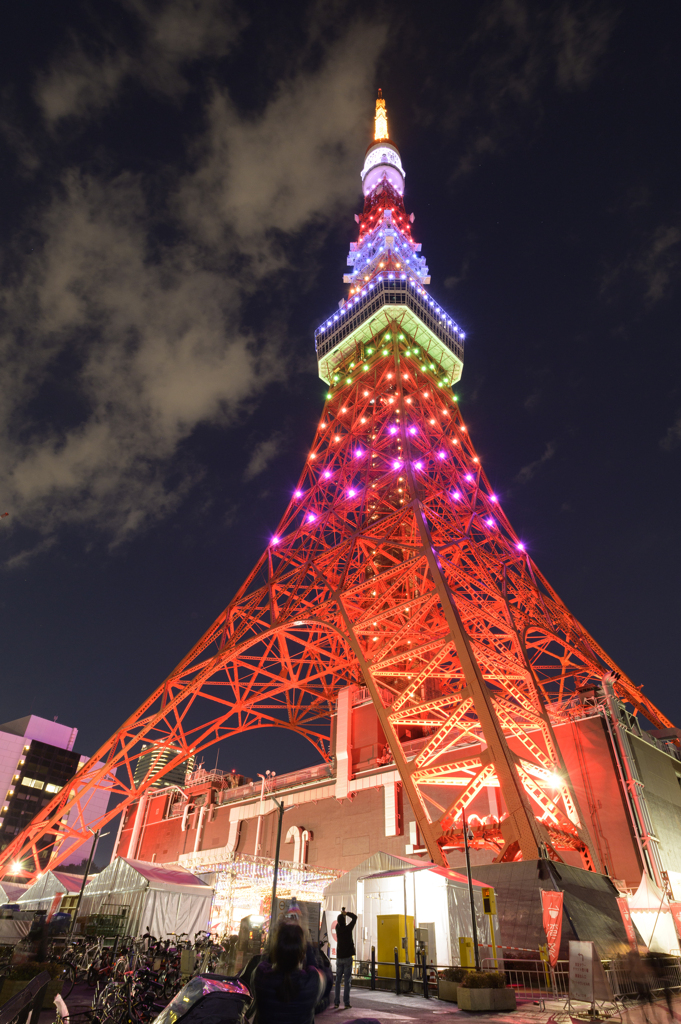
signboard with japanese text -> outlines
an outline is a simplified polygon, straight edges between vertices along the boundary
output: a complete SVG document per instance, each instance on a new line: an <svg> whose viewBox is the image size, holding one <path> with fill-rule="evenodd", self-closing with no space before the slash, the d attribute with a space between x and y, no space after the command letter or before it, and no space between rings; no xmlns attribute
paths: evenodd
<svg viewBox="0 0 681 1024"><path fill-rule="evenodd" d="M629 906L628 901L626 897L618 897L617 902L623 921L629 943L632 949L637 949L638 944ZM681 910L681 903L679 907Z"/></svg>
<svg viewBox="0 0 681 1024"><path fill-rule="evenodd" d="M569 941L569 999L591 1003L604 1000L611 1001L613 996L600 959L595 949L593 942L587 941Z"/></svg>

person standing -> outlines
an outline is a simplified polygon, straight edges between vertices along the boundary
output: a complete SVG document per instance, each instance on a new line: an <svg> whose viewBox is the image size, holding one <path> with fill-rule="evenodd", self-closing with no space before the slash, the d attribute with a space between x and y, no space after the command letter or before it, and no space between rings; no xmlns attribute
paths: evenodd
<svg viewBox="0 0 681 1024"><path fill-rule="evenodd" d="M339 1008L341 982L344 977L344 1008L350 1008L350 989L352 969L352 962L355 950L353 931L357 918L356 914L349 912L343 907L336 923L336 936L337 940L336 961L335 1008ZM346 918L350 918L349 924Z"/></svg>

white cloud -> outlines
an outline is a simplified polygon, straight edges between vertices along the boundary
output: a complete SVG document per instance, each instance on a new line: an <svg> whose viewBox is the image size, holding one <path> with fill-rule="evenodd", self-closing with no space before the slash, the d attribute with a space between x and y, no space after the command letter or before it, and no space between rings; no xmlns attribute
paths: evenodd
<svg viewBox="0 0 681 1024"><path fill-rule="evenodd" d="M281 433L276 433L269 438L257 444L253 450L244 474L244 480L250 480L261 474L281 451L283 439Z"/></svg>
<svg viewBox="0 0 681 1024"><path fill-rule="evenodd" d="M543 465L554 457L556 450L555 443L551 441L546 444L544 452L540 458L522 467L517 474L515 478L515 482L522 484L529 482Z"/></svg>
<svg viewBox="0 0 681 1024"><path fill-rule="evenodd" d="M285 326L274 326L259 334L245 326L243 303L259 287L276 288L280 269L292 272L282 245L308 226L329 227L340 204L352 202L359 190L358 155L347 143L362 138L370 110L373 69L384 39L384 32L358 25L332 47L316 73L300 70L283 83L259 116L240 116L225 93L213 93L203 136L195 146L193 172L170 183L165 224L176 241L162 245L157 234L158 196L152 212L147 199L159 186L155 180L125 173L110 180L65 170L49 204L31 226L44 240L27 259L18 246L3 262L16 268L0 293L5 326L0 341L0 486L13 521L52 534L62 523L91 522L119 540L171 510L201 473L201 467L182 464L181 485L167 483L180 447L200 423L229 424L253 408L258 395L286 370ZM58 378L64 384L64 364L69 365L70 398L80 412L69 421L39 418L41 388ZM272 439L254 452L247 475L254 476L273 454ZM177 27L154 24L171 49ZM202 44L194 39L183 51L197 52Z"/></svg>

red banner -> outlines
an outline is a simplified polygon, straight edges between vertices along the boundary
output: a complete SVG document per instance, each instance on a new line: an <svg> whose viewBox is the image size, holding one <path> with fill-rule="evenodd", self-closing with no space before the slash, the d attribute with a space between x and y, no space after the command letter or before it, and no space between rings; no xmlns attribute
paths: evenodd
<svg viewBox="0 0 681 1024"><path fill-rule="evenodd" d="M50 922L54 914L57 912L64 894L62 893L58 893L53 897L52 901L46 920L48 922Z"/></svg>
<svg viewBox="0 0 681 1024"><path fill-rule="evenodd" d="M617 902L623 921L628 940L632 949L636 950L638 945L629 907L628 900L624 897L618 897ZM679 907L681 910L681 903Z"/></svg>
<svg viewBox="0 0 681 1024"><path fill-rule="evenodd" d="M541 894L543 914L543 926L546 933L550 965L555 966L559 956L562 928L563 893L549 890L542 890Z"/></svg>
<svg viewBox="0 0 681 1024"><path fill-rule="evenodd" d="M681 902L668 901L676 930L678 936L681 940Z"/></svg>

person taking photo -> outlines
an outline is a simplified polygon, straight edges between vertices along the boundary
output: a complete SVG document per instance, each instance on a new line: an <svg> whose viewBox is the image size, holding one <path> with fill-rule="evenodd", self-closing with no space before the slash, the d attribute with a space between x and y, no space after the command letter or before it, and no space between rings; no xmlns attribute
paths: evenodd
<svg viewBox="0 0 681 1024"><path fill-rule="evenodd" d="M341 982L344 978L344 990L343 995L345 1008L350 1008L350 991L353 957L355 953L355 947L353 937L353 931L358 915L348 911L343 907L336 923L336 937L337 941L336 960L335 1008L339 1008Z"/></svg>

